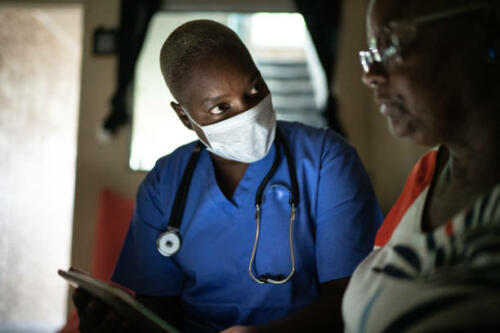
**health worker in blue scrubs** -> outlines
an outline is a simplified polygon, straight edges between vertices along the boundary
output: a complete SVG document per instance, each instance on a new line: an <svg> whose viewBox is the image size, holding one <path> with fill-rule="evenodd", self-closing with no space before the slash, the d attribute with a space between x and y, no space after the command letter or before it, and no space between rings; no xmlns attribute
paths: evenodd
<svg viewBox="0 0 500 333"><path fill-rule="evenodd" d="M202 144L195 142L183 146L159 160L140 185L135 209L128 234L112 280L135 291L139 299L184 331L279 332L333 330L342 326L340 311L341 299L349 278L357 265L372 250L375 234L383 219L369 179L354 148L332 130L314 128L298 123L277 121L270 92L246 48L234 32L225 26L209 20L195 20L178 27L168 38L162 48L160 57L161 69L168 87L176 100L170 104L184 126L196 132ZM167 229L183 177L193 154L199 154L189 177L190 184L180 197L185 204L179 229L163 246L175 246L173 254L166 256L159 251L159 238ZM261 191L259 234L256 243L256 197L267 174L269 179ZM290 227L292 209L295 215L292 231ZM291 182L296 177L296 194Z"/></svg>

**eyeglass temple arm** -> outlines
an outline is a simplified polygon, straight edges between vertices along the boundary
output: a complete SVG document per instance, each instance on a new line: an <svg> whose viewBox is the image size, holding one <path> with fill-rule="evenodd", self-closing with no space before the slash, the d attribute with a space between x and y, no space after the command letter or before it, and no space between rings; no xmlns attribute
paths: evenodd
<svg viewBox="0 0 500 333"><path fill-rule="evenodd" d="M481 3L473 4L436 13L431 14L415 18L410 20L410 22L417 25L426 23L462 14L468 12L477 10L489 7L487 3L483 2Z"/></svg>

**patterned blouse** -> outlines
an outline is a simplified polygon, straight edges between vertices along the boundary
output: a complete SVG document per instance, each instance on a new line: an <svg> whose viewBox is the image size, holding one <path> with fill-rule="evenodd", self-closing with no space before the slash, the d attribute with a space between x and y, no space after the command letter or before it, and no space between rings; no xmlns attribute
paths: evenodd
<svg viewBox="0 0 500 333"><path fill-rule="evenodd" d="M429 232L422 231L421 224L423 209L436 166L437 152L436 148L423 156L413 169L398 200L386 218L377 235L376 248L358 267L354 273L344 297L343 310L346 332L417 332L430 331L469 332L500 331L500 183L474 202L473 206L458 213L447 223Z"/></svg>

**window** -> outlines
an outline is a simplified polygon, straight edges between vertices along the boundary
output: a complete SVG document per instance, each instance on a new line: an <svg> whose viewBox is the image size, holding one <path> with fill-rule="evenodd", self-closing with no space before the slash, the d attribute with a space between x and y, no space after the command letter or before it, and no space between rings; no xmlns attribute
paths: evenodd
<svg viewBox="0 0 500 333"><path fill-rule="evenodd" d="M258 13L174 12L161 12L153 16L142 51L137 63L134 87L134 117L133 121L130 166L134 170L150 170L158 158L171 152L181 145L196 139L194 132L185 128L169 105L173 99L165 84L159 68L158 56L162 45L167 36L178 26L188 21L196 19L210 19L225 24L235 31L247 46L268 85L273 96L273 103L279 119L302 122L315 126L325 126L325 121L320 112L325 102L327 94L326 82L315 51L301 15L296 13Z"/></svg>

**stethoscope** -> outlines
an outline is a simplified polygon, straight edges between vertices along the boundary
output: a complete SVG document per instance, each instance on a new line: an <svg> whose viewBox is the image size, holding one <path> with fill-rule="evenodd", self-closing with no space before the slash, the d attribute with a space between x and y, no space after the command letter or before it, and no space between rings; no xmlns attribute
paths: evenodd
<svg viewBox="0 0 500 333"><path fill-rule="evenodd" d="M281 133L277 127L276 132L276 151L274 160L270 169L260 184L255 197L256 221L256 233L248 268L249 276L256 282L260 284L268 283L277 284L287 283L294 274L295 270L295 261L293 245L293 226L295 218L295 210L298 204L298 186L295 169L289 148ZM256 277L253 272L253 265L259 238L261 217L261 207L264 189L279 166L281 155L281 148L282 146L286 158L292 190L290 203L291 209L289 221L289 242L291 261L291 272L285 277L281 275L274 276L267 274ZM180 226L192 176L201 151L203 147L202 143L198 141L192 153L189 161L183 175L175 197L173 206L168 225L166 230L158 236L156 243L158 251L163 255L169 257L174 255L180 250L181 244L181 240L179 234Z"/></svg>

